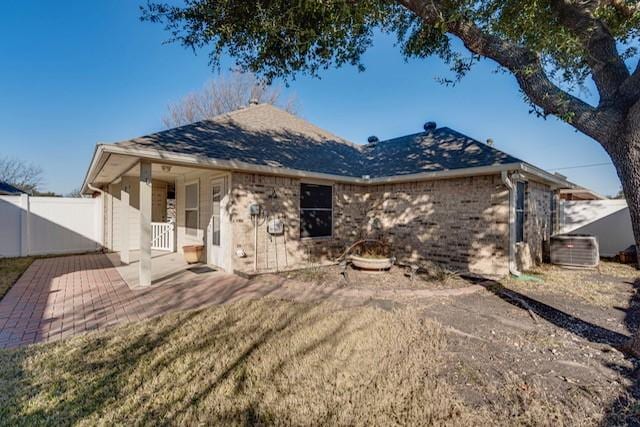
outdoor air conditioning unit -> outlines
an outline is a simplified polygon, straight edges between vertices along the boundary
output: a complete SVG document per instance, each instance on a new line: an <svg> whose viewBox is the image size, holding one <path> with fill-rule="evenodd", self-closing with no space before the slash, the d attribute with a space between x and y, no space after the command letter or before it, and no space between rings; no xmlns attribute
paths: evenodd
<svg viewBox="0 0 640 427"><path fill-rule="evenodd" d="M557 265L581 268L594 268L598 266L599 260L599 251L598 242L595 236L585 235L568 235L557 235L551 237L550 250L551 263Z"/></svg>

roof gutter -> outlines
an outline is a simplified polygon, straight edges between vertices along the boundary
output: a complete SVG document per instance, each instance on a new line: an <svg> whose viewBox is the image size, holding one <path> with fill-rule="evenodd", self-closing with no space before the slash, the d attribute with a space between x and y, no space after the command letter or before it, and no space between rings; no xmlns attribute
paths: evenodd
<svg viewBox="0 0 640 427"><path fill-rule="evenodd" d="M437 179L453 178L480 175L485 175L498 174L502 172L516 169L520 169L521 163L505 164L446 170L440 171L426 172L404 175L399 175L387 177L381 177L369 179L364 182L367 184L379 184L402 183L424 180Z"/></svg>
<svg viewBox="0 0 640 427"><path fill-rule="evenodd" d="M548 172L544 170L527 163L520 163L520 170L525 173L535 176L549 183L553 184L556 188L573 188L577 186L574 184L562 177Z"/></svg>
<svg viewBox="0 0 640 427"><path fill-rule="evenodd" d="M101 144L96 144L93 154L91 163L85 175L81 189L81 195L90 192L87 190L93 190L89 186L95 168L96 170L97 162L101 159L104 149L105 145Z"/></svg>
<svg viewBox="0 0 640 427"><path fill-rule="evenodd" d="M83 192L87 191L88 187L106 161L102 159L104 154L115 154L138 157L166 163L204 168L212 168L251 173L262 173L301 178L309 178L364 185L371 185L401 183L423 180L430 180L463 177L478 175L500 174L504 171L518 170L560 187L572 187L568 181L528 164L522 162L466 168L373 178L363 177L355 177L306 171L275 166L259 165L233 160L222 160L185 154L172 153L164 151L130 148L109 144L97 144L93 158L84 180L82 188Z"/></svg>

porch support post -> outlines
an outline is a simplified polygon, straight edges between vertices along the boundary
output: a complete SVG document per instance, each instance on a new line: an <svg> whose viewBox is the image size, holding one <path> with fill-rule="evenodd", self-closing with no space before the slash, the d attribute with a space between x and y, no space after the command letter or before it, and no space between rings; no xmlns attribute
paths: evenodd
<svg viewBox="0 0 640 427"><path fill-rule="evenodd" d="M151 245L152 233L151 228L152 206L152 179L151 162L143 159L140 163L140 172L139 177L140 185L140 189L139 193L140 197L139 205L140 211L140 251L139 274L139 286L149 286L151 283L151 270L152 266L151 251Z"/></svg>
<svg viewBox="0 0 640 427"><path fill-rule="evenodd" d="M130 264L130 239L129 226L130 218L129 220L130 202L130 185L123 180L120 186L120 205L121 203L120 214L121 218L120 225L120 260L122 264Z"/></svg>

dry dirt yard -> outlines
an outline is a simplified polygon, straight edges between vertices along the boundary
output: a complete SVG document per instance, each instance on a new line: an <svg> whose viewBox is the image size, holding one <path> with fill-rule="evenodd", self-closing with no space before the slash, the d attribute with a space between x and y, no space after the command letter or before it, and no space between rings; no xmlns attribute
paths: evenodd
<svg viewBox="0 0 640 427"><path fill-rule="evenodd" d="M569 271L546 267L536 272L545 282L482 282L482 290L463 295L425 298L377 298L365 291L362 298L314 300L310 302L263 298L170 315L64 341L0 352L0 425L224 424L245 425L586 425L639 425L638 362L617 350L638 322L637 272L630 267L604 264L600 272ZM281 280L325 288L334 286L333 270L315 270L278 276ZM350 286L358 289L395 287L404 289L408 280L399 271L398 283L388 283L383 275L362 276ZM457 277L440 280L428 277L414 286L418 291L433 286L456 289L474 285Z"/></svg>
<svg viewBox="0 0 640 427"><path fill-rule="evenodd" d="M505 398L505 393L512 393L507 402L517 401L528 410L521 414L518 404L514 406L513 421L532 424L545 425L549 415L558 412L558 419L570 424L640 425L640 361L624 354L622 348L633 330L640 327L640 272L629 265L603 261L597 270L575 270L546 265L526 273L530 280L507 279L500 282L464 278L439 271L432 275L420 275L412 283L399 268L386 275L374 274L348 270L349 284L340 279L340 268L314 269L287 275L292 280L304 280L317 286L329 286L336 281L346 288L365 289L461 289L479 283L486 288L481 292L437 298L370 299L369 303L387 309L406 307L419 311L424 318L439 323L446 332L446 349L442 374L465 403L480 408Z"/></svg>
<svg viewBox="0 0 640 427"><path fill-rule="evenodd" d="M469 287L469 282L447 270L433 266L433 269L417 271L412 280L409 268L394 266L389 270L381 272L367 272L350 267L346 268L346 276L342 274L345 269L336 265L320 267L320 266L280 274L281 277L291 280L296 280L320 286L335 286L352 289L383 290L454 289Z"/></svg>

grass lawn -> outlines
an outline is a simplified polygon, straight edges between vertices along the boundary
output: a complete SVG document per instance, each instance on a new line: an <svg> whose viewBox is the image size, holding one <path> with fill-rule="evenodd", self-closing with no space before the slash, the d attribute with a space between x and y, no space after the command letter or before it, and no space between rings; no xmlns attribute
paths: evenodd
<svg viewBox="0 0 640 427"><path fill-rule="evenodd" d="M597 270L585 269L570 270L557 266L546 264L537 267L529 272L544 280L540 283L536 283L507 279L504 284L509 287L518 290L534 290L538 292L573 298L591 305L599 307L610 307L619 306L624 297L621 293L629 292L625 286L621 286L621 282L632 284L637 281L640 283L640 273L632 264L624 264L608 261L601 261Z"/></svg>
<svg viewBox="0 0 640 427"><path fill-rule="evenodd" d="M472 372L465 366L464 378L456 380L450 368L458 356L449 350L447 332L439 323L426 319L414 306L384 310L373 304L348 308L330 303L297 303L266 298L170 315L102 332L44 345L0 351L0 425L190 424L369 425L417 424L440 425L530 425L595 424L602 419L604 408L590 394L581 392L559 399L549 397L544 387L520 377L517 372L496 372L490 363L481 365L485 372ZM464 396L471 378L488 376L495 380L484 389L485 398ZM468 342L467 351L474 352L474 342Z"/></svg>
<svg viewBox="0 0 640 427"><path fill-rule="evenodd" d="M34 259L33 257L23 257L19 258L0 258L0 300L6 294L11 287L18 279L26 269L30 266Z"/></svg>

